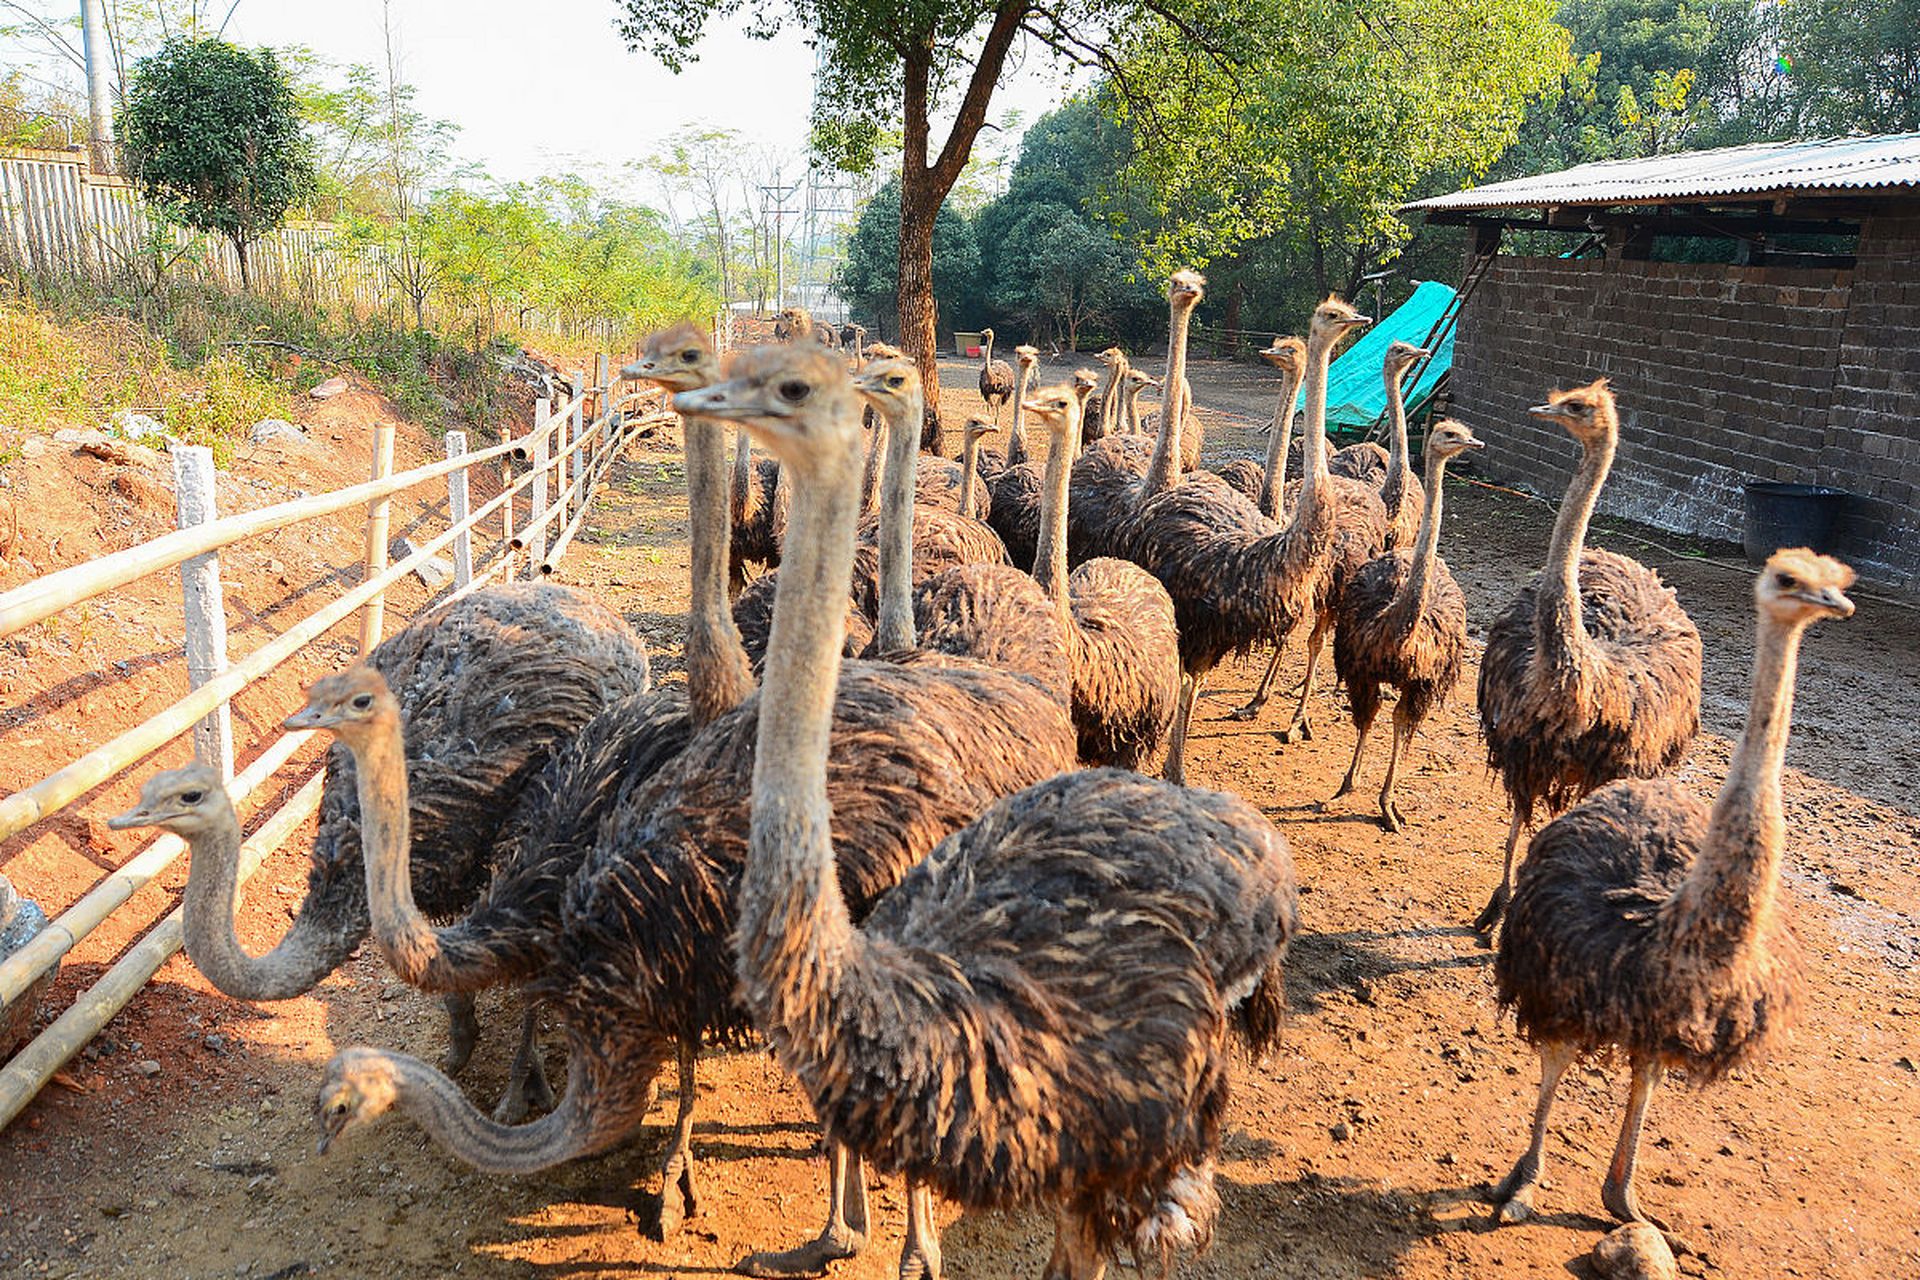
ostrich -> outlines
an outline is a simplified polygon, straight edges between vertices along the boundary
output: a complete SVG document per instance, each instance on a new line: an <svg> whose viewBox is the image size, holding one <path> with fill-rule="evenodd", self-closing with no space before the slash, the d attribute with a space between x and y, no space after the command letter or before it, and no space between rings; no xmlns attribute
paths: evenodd
<svg viewBox="0 0 1920 1280"><path fill-rule="evenodd" d="M738 1000L728 950L748 836L748 805L759 725L756 696L705 726L675 758L650 777L609 784L614 797L562 895L562 911L534 990L567 1027L568 1087L552 1113L514 1128L486 1121L443 1076L415 1058L364 1047L345 1048L327 1066L316 1107L323 1151L345 1128L399 1106L456 1155L490 1172L526 1172L606 1149L633 1131L648 1108L660 1068L680 1046L743 1040L751 1026ZM829 697L839 878L857 915L939 842L996 800L1072 766L1075 736L1063 705L1025 680L975 664L951 661L910 666L849 662ZM674 397L683 414L723 413L742 395L832 403L851 434L858 419L845 370L832 354L805 346L750 348L735 357L735 381ZM373 673L357 669L340 678L346 687L310 704L311 719L367 753L395 732L394 708ZM403 823L403 775L389 768L363 780L363 804L380 804L389 824ZM676 1173L688 1204L693 1200L694 1167L690 1152ZM693 1097L691 1053L681 1055L683 1098ZM838 595L837 580L807 578L813 591Z"/></svg>
<svg viewBox="0 0 1920 1280"><path fill-rule="evenodd" d="M1443 503L1442 483L1446 463L1460 453L1485 447L1465 425L1448 418L1433 426L1425 447L1427 477L1423 516L1411 548L1390 550L1370 561L1347 587L1339 606L1334 649L1335 669L1347 687L1357 737L1352 761L1335 799L1354 791L1368 734L1379 707L1379 685L1392 684L1399 696L1394 711L1394 737L1379 803L1382 824L1389 832L1401 832L1405 823L1393 794L1398 766L1429 710L1445 702L1459 676L1466 639L1465 599L1437 550Z"/></svg>
<svg viewBox="0 0 1920 1280"><path fill-rule="evenodd" d="M812 1244L786 1254L754 1255L742 1267L755 1275L808 1272L847 1252L865 1207L862 1159L908 1177L908 1234L898 1274L931 1278L941 1272L931 1201L936 1190L975 1208L1051 1204L1059 1214L1052 1275L1096 1276L1117 1246L1160 1255L1205 1240L1218 1206L1210 1181L1226 1087L1223 1043L1227 1010L1249 991L1273 988L1294 917L1292 874L1282 837L1242 801L1106 770L1064 775L993 805L907 876L860 929L834 873L836 848L845 855L830 738L840 610L832 585L845 576L854 548L856 437L850 405L788 376L771 384L740 379L727 407L802 476L761 710L751 833L735 941L741 992L782 1062L799 1078L836 1149L828 1229Z"/></svg>
<svg viewBox="0 0 1920 1280"><path fill-rule="evenodd" d="M1618 1050L1631 1065L1630 1101L1603 1187L1604 1206L1622 1221L1646 1220L1633 1189L1637 1152L1644 1115L1665 1070L1678 1067L1701 1085L1764 1057L1788 1029L1804 983L1801 953L1777 897L1785 832L1781 776L1790 725L1799 645L1812 622L1851 616L1852 569L1830 558L1797 548L1774 553L1756 579L1757 634L1749 715L1718 797L1710 808L1672 779L1625 779L1594 792L1535 836L1519 873L1494 969L1499 998L1541 1056L1542 1074L1530 1146L1492 1195L1503 1223L1532 1215L1550 1110L1559 1078L1583 1054Z"/></svg>
<svg viewBox="0 0 1920 1280"><path fill-rule="evenodd" d="M411 779L412 864L423 910L434 917L453 917L474 902L503 853L503 829L522 792L561 747L604 706L651 687L646 649L616 613L574 591L545 583L525 583L476 592L427 612L375 648L367 662L390 682L407 716L405 767ZM306 893L285 936L265 955L249 955L241 948L234 926L234 889L211 868L191 867L183 905L186 950L203 975L224 994L251 1001L292 999L308 992L349 957L368 932L369 922L353 761L343 749L329 752ZM453 1073L463 1068L478 1040L471 997L449 997L450 1042L442 1064Z"/></svg>
<svg viewBox="0 0 1920 1280"><path fill-rule="evenodd" d="M1391 447L1379 489L1388 519L1386 548L1390 549L1412 545L1424 517L1425 496L1419 477L1414 474L1410 464L1403 382L1412 366L1430 354L1427 350L1396 340L1390 344L1383 362L1383 378L1387 400Z"/></svg>
<svg viewBox="0 0 1920 1280"><path fill-rule="evenodd" d="M1037 547L1041 519L1040 512L1044 464L1033 456L1025 432L1025 402L1034 381L1038 362L1038 350L1024 345L1016 349L1016 385L1005 465L988 479L992 498L987 520L1005 544L1010 561L1017 565L1032 565Z"/></svg>
<svg viewBox="0 0 1920 1280"><path fill-rule="evenodd" d="M1306 358L1306 344L1297 337L1276 337L1272 345L1258 353L1281 372L1280 390L1268 442L1264 465L1245 459L1233 460L1217 472L1227 484L1257 506L1271 520L1281 519L1287 459L1300 387L1304 377Z"/></svg>
<svg viewBox="0 0 1920 1280"><path fill-rule="evenodd" d="M1162 381L1153 377L1141 370L1129 368L1126 373L1122 389L1123 405L1121 413L1121 430L1127 433L1137 435L1142 433L1142 418L1138 403L1139 397L1146 389L1160 389L1163 385Z"/></svg>
<svg viewBox="0 0 1920 1280"><path fill-rule="evenodd" d="M846 350L856 367L865 361L864 341L867 331L863 325L851 322L841 326L839 333L842 348Z"/></svg>
<svg viewBox="0 0 1920 1280"><path fill-rule="evenodd" d="M1097 395L1088 403L1084 414L1081 433L1083 445L1092 443L1120 429L1120 385L1131 368L1123 351L1116 346L1110 346L1095 357L1103 367Z"/></svg>
<svg viewBox="0 0 1920 1280"><path fill-rule="evenodd" d="M823 322L816 321L804 306L792 306L782 310L776 319L775 334L777 340L788 344L812 342L835 350L841 345L838 331Z"/></svg>
<svg viewBox="0 0 1920 1280"><path fill-rule="evenodd" d="M1333 347L1348 330L1368 322L1342 300L1330 297L1314 311L1307 347L1306 475L1289 524L1277 525L1218 478L1202 472L1144 504L1129 525L1127 547L1131 558L1157 576L1174 600L1179 621L1183 685L1165 777L1184 781L1184 747L1201 684L1221 659L1271 637L1280 647L1298 622L1318 618L1334 569L1340 506L1325 468L1324 420L1327 367Z"/></svg>
<svg viewBox="0 0 1920 1280"><path fill-rule="evenodd" d="M1147 449L1144 438L1132 433L1109 437L1089 448L1076 461L1071 481L1072 499L1069 522L1069 555L1071 564L1099 556L1127 556L1127 530L1138 508L1150 497L1172 487L1184 436L1179 423L1184 414L1162 411L1152 447ZM1205 279L1197 272L1182 269L1171 276L1168 293L1170 312L1169 366L1165 381L1169 405L1180 401L1177 389L1183 386L1187 333L1193 311L1203 296Z"/></svg>
<svg viewBox="0 0 1920 1280"><path fill-rule="evenodd" d="M978 382L980 396L992 415L997 427L1001 410L1013 396L1015 388L1014 370L1006 361L994 359L993 352L995 333L990 327L981 331L984 348Z"/></svg>
<svg viewBox="0 0 1920 1280"><path fill-rule="evenodd" d="M1038 390L1026 406L1050 433L1039 543L1033 571L1035 580L1052 599L1065 628L1072 675L1072 708L1082 762L1136 769L1161 743L1179 696L1178 637L1173 602L1158 581L1131 561L1096 557L1068 574L1066 539L1070 471L1080 410L1078 397L1065 385Z"/></svg>
<svg viewBox="0 0 1920 1280"><path fill-rule="evenodd" d="M962 458L958 462L935 455L919 454L914 460L916 472L916 504L920 507L947 511L986 523L990 522L991 490L978 482L980 442L987 435L1001 429L992 421L976 416L968 418L964 429Z"/></svg>
<svg viewBox="0 0 1920 1280"><path fill-rule="evenodd" d="M1587 386L1556 392L1529 413L1559 422L1583 449L1557 516L1544 569L1489 628L1476 694L1490 766L1500 774L1512 807L1501 880L1474 926L1485 935L1497 924L1510 895L1515 849L1538 804L1555 813L1602 785L1621 778L1651 778L1678 765L1698 731L1703 646L1696 627L1658 575L1630 557L1584 547L1586 529L1618 444L1618 418L1613 396L1605 378Z"/></svg>

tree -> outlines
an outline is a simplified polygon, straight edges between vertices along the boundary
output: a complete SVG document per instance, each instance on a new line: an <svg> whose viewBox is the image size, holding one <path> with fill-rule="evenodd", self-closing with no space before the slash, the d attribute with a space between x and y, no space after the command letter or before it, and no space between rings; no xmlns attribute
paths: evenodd
<svg viewBox="0 0 1920 1280"><path fill-rule="evenodd" d="M881 310L899 294L900 183L890 179L864 207L849 242L837 279L839 290L860 313L878 320ZM943 205L937 216L931 243L931 277L936 298L945 302L949 315L972 290L981 259L972 228L956 209Z"/></svg>
<svg viewBox="0 0 1920 1280"><path fill-rule="evenodd" d="M768 36L788 18L809 30L818 59L814 103L814 145L843 170L862 171L872 166L885 123L901 124L900 229L897 247L897 310L902 344L920 363L931 419L939 411L933 241L939 212L965 171L997 86L1023 37L1073 64L1123 71L1111 32L1162 19L1182 33L1189 48L1227 61L1240 46L1231 5L1221 0L1084 0L1070 5L1044 0L791 0L783 7L753 6L748 31ZM645 49L671 69L682 67L710 18L738 13L739 0L620 0L619 29L633 47ZM933 116L952 116L943 141L934 139Z"/></svg>
<svg viewBox="0 0 1920 1280"><path fill-rule="evenodd" d="M192 227L224 236L235 248L244 288L250 283L248 246L280 225L290 209L314 191L315 174L293 91L272 50L245 51L217 39L171 41L137 66L118 124L130 171L143 194Z"/></svg>

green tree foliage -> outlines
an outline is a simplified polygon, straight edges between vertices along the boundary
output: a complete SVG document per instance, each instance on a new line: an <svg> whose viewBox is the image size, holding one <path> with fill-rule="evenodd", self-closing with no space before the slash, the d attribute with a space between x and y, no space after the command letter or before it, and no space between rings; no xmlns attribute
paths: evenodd
<svg viewBox="0 0 1920 1280"><path fill-rule="evenodd" d="M835 282L840 293L877 336L889 331L886 320L893 313L899 278L900 183L896 178L885 183L862 209ZM964 316L974 295L981 257L972 226L953 205L943 205L937 217L932 243L932 277L938 306L951 320Z"/></svg>
<svg viewBox="0 0 1920 1280"><path fill-rule="evenodd" d="M120 114L118 129L131 174L146 197L199 231L222 235L235 247L244 284L249 279L248 245L281 224L290 209L313 193L315 174L294 91L272 50L244 51L217 39L171 41L139 64Z"/></svg>

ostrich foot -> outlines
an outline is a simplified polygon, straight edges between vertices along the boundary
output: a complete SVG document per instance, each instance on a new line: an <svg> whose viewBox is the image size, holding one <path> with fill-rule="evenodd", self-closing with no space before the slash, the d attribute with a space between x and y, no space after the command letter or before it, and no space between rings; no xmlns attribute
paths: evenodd
<svg viewBox="0 0 1920 1280"><path fill-rule="evenodd" d="M898 1273L899 1280L942 1280L941 1259L937 1249L930 1251L921 1245L909 1245L903 1252L900 1259Z"/></svg>
<svg viewBox="0 0 1920 1280"><path fill-rule="evenodd" d="M1230 721L1247 722L1256 720L1262 712L1267 699L1261 696L1255 696L1251 701L1227 713L1223 718Z"/></svg>
<svg viewBox="0 0 1920 1280"><path fill-rule="evenodd" d="M1278 731L1276 735L1279 741L1284 744L1290 744L1296 741L1306 742L1313 740L1314 735L1310 719L1302 715L1294 723Z"/></svg>
<svg viewBox="0 0 1920 1280"><path fill-rule="evenodd" d="M1389 797L1382 799L1380 809L1380 823L1386 831L1396 834L1401 833L1406 828L1406 821L1395 800Z"/></svg>
<svg viewBox="0 0 1920 1280"><path fill-rule="evenodd" d="M755 1252L737 1264L734 1270L740 1274L759 1277L818 1276L826 1272L829 1263L856 1256L865 1245L865 1234L845 1227L830 1227L813 1241L792 1250Z"/></svg>
<svg viewBox="0 0 1920 1280"><path fill-rule="evenodd" d="M1493 1189L1489 1198L1496 1206L1495 1221L1500 1224L1510 1224L1524 1221L1534 1214L1534 1199L1538 1186L1540 1165L1530 1151L1520 1159L1502 1182Z"/></svg>
<svg viewBox="0 0 1920 1280"><path fill-rule="evenodd" d="M1502 918L1510 900L1511 891L1508 885L1503 882L1494 891L1485 907L1472 924L1473 930L1481 935L1482 946L1491 946L1492 931Z"/></svg>
<svg viewBox="0 0 1920 1280"><path fill-rule="evenodd" d="M694 1163L689 1152L678 1148L670 1154L663 1167L662 1186L658 1218L658 1237L664 1241L678 1233L685 1220L698 1215L698 1201L694 1178Z"/></svg>
<svg viewBox="0 0 1920 1280"><path fill-rule="evenodd" d="M473 995L460 993L451 993L442 997L448 1020L448 1045L441 1061L441 1071L450 1076L458 1075L468 1063L477 1045L480 1033Z"/></svg>
<svg viewBox="0 0 1920 1280"><path fill-rule="evenodd" d="M1603 1204L1616 1219L1624 1223L1640 1221L1649 1222L1664 1231L1664 1225L1655 1221L1643 1212L1639 1204L1636 1191L1631 1181L1617 1182L1609 1176L1603 1183L1602 1194Z"/></svg>

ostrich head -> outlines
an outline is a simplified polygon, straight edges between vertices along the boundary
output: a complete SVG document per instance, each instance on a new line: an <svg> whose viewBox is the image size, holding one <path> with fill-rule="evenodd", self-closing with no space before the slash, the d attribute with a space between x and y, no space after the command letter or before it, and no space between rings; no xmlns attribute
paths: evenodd
<svg viewBox="0 0 1920 1280"><path fill-rule="evenodd" d="M134 808L106 820L108 827L115 830L143 827L159 827L189 840L233 819L231 804L219 775L212 769L195 764L157 774L143 784L138 802Z"/></svg>
<svg viewBox="0 0 1920 1280"><path fill-rule="evenodd" d="M315 1120L320 1133L317 1143L318 1154L325 1155L331 1143L353 1124L370 1122L394 1107L398 1093L396 1073L386 1053L365 1047L350 1047L339 1052L327 1063L315 1102Z"/></svg>
<svg viewBox="0 0 1920 1280"><path fill-rule="evenodd" d="M1168 294L1169 303L1177 310L1192 310L1204 297L1205 278L1198 272L1190 269L1182 269L1172 274Z"/></svg>
<svg viewBox="0 0 1920 1280"><path fill-rule="evenodd" d="M727 380L702 390L679 392L674 398L675 410L738 422L787 466L792 466L797 480L854 490L863 450L860 412L852 381L838 356L822 348L769 346L745 349L734 361ZM879 376L891 393L894 373L917 376L907 362L884 361ZM860 374L863 386L876 375L875 363Z"/></svg>
<svg viewBox="0 0 1920 1280"><path fill-rule="evenodd" d="M1383 363L1383 374L1390 381L1404 374L1414 363L1430 354L1427 350L1396 339L1388 346Z"/></svg>
<svg viewBox="0 0 1920 1280"><path fill-rule="evenodd" d="M1296 380L1303 379L1306 365L1306 343L1298 336L1276 336L1271 345L1259 353L1269 363Z"/></svg>
<svg viewBox="0 0 1920 1280"><path fill-rule="evenodd" d="M1331 334L1335 341L1343 334L1369 324L1370 320L1336 295L1330 294L1313 312L1310 324L1310 336L1318 334Z"/></svg>
<svg viewBox="0 0 1920 1280"><path fill-rule="evenodd" d="M981 329L980 336L983 341L990 344L996 340L996 336L995 332L991 327Z"/></svg>
<svg viewBox="0 0 1920 1280"><path fill-rule="evenodd" d="M1138 369L1129 369L1126 376L1129 384L1136 392L1148 388L1158 388L1163 385L1162 380L1147 374L1143 371Z"/></svg>
<svg viewBox="0 0 1920 1280"><path fill-rule="evenodd" d="M1844 591L1854 583L1855 573L1847 564L1804 548L1778 550L1768 559L1755 584L1755 603L1760 612L1782 623L1803 625L1826 618L1848 618L1856 608Z"/></svg>
<svg viewBox="0 0 1920 1280"><path fill-rule="evenodd" d="M1112 346L1098 353L1096 358L1102 365L1110 367L1125 360L1125 354L1116 346Z"/></svg>
<svg viewBox="0 0 1920 1280"><path fill-rule="evenodd" d="M1014 349L1017 366L1021 369L1030 371L1036 368L1039 360L1039 351L1031 345L1021 344Z"/></svg>
<svg viewBox="0 0 1920 1280"><path fill-rule="evenodd" d="M904 353L897 347L883 341L876 341L866 345L865 352L870 362L883 359L899 360L904 358Z"/></svg>
<svg viewBox="0 0 1920 1280"><path fill-rule="evenodd" d="M783 309L778 315L775 327L776 337L788 343L793 343L813 339L813 324L811 314L804 307L794 306Z"/></svg>
<svg viewBox="0 0 1920 1280"><path fill-rule="evenodd" d="M975 416L968 419L964 429L965 443L974 444L984 437L1000 430L998 424L990 420Z"/></svg>
<svg viewBox="0 0 1920 1280"><path fill-rule="evenodd" d="M1486 448L1485 442L1474 436L1470 428L1455 419L1447 418L1439 421L1430 429L1425 446L1425 452L1428 459L1449 459L1465 452Z"/></svg>
<svg viewBox="0 0 1920 1280"><path fill-rule="evenodd" d="M305 705L282 722L286 729L329 729L350 746L357 746L372 736L375 723L385 716L399 716L399 708L382 674L363 663L357 663L343 671L317 680L307 687Z"/></svg>
<svg viewBox="0 0 1920 1280"><path fill-rule="evenodd" d="M1036 389L1022 403L1024 410L1034 418L1056 443L1065 442L1084 399L1077 382L1069 384L1056 384Z"/></svg>
<svg viewBox="0 0 1920 1280"><path fill-rule="evenodd" d="M720 378L719 359L707 335L690 323L682 323L650 335L644 345L640 359L624 367L620 373L623 378L651 382L670 391L693 389L709 385Z"/></svg>
<svg viewBox="0 0 1920 1280"><path fill-rule="evenodd" d="M1609 438L1617 432L1618 423L1614 400L1607 379L1601 378L1586 386L1552 392L1545 404L1533 406L1527 411L1532 415L1557 421L1577 440L1585 445Z"/></svg>
<svg viewBox="0 0 1920 1280"><path fill-rule="evenodd" d="M886 357L869 361L853 380L854 391L877 411L884 414L901 415L909 412L909 401L918 391L920 383L917 367L904 357Z"/></svg>
<svg viewBox="0 0 1920 1280"><path fill-rule="evenodd" d="M1074 371L1070 377L1071 387L1083 408L1088 398L1098 385L1099 375L1093 370L1082 368Z"/></svg>

